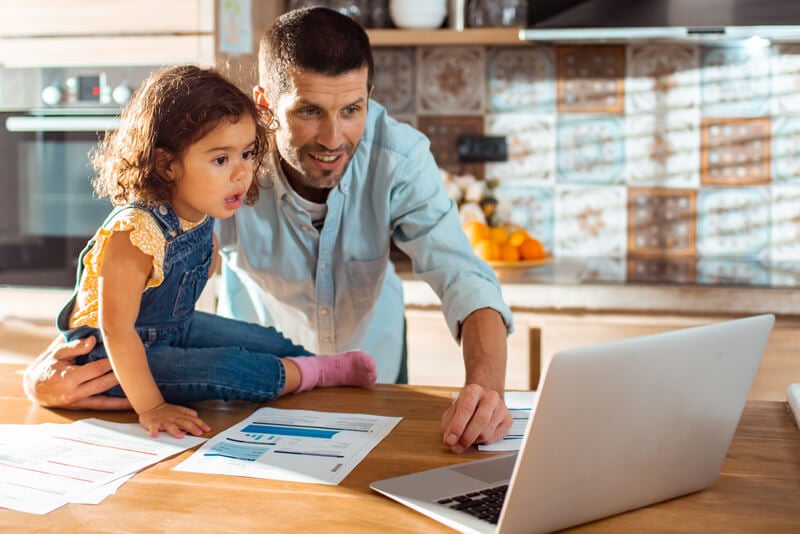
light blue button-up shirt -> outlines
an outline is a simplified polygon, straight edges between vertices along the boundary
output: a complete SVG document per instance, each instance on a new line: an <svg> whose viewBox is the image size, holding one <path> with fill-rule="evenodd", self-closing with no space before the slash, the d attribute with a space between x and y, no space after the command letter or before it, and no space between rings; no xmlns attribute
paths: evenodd
<svg viewBox="0 0 800 534"><path fill-rule="evenodd" d="M241 208L233 218L219 221L220 248L224 259L218 310L222 315L272 326L315 353L328 354L359 348L376 358L379 382L394 382L398 374L402 354L404 310L402 284L389 258L391 240L412 259L413 275L429 283L440 298L447 323L455 339L460 339L460 324L473 310L489 307L501 313L510 332L512 327L512 314L502 298L499 283L491 268L474 255L459 222L457 207L444 190L441 175L431 153L428 139L416 130L389 117L383 107L370 100L365 131L341 183L330 191L324 225L318 232L308 213L297 204L284 177L275 172L273 187L262 189L257 204Z"/></svg>

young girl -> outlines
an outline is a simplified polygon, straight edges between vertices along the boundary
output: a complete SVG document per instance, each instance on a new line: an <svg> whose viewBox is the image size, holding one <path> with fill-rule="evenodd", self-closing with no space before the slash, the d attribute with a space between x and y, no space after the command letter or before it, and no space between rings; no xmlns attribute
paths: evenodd
<svg viewBox="0 0 800 534"><path fill-rule="evenodd" d="M266 121L251 99L216 72L192 66L170 68L151 75L123 111L119 131L107 134L93 155L92 162L97 175L93 185L98 195L109 197L115 208L79 256L76 292L58 316L57 325L69 340L94 335L99 343L80 363L108 356L121 387L112 388L107 394L127 397L138 414L140 423L155 437L160 429L180 438L185 431L197 435L210 429L194 410L174 404L213 399L235 399L263 402L288 393L320 387L347 385L372 388L376 378L375 361L361 350L316 358L272 328L241 322L193 310L209 276L216 250L212 218L228 218L244 203L253 203L258 195L257 180L270 147Z"/></svg>

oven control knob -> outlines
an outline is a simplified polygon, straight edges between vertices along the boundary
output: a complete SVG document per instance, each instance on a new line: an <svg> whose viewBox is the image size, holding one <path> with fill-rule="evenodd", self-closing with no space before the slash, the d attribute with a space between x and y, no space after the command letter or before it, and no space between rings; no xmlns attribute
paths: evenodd
<svg viewBox="0 0 800 534"><path fill-rule="evenodd" d="M120 105L125 105L130 98L132 93L131 88L126 85L122 84L114 88L112 92L112 97L113 101Z"/></svg>
<svg viewBox="0 0 800 534"><path fill-rule="evenodd" d="M46 87L42 90L41 97L42 101L46 104L52 106L56 105L60 103L62 98L62 91L59 87L52 85Z"/></svg>

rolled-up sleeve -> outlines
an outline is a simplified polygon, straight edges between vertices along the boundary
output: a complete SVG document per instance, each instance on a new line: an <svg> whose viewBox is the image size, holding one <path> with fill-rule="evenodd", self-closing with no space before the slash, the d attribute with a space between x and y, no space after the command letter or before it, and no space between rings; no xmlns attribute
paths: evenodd
<svg viewBox="0 0 800 534"><path fill-rule="evenodd" d="M492 268L474 254L460 224L457 207L445 191L440 172L430 151L427 139L421 138L410 148L403 165L399 166L393 181L391 204L394 240L398 247L411 258L414 276L428 283L441 299L443 312L453 337L459 341L461 322L476 309L493 308L501 314L510 334L513 330L512 313L503 299L499 282Z"/></svg>

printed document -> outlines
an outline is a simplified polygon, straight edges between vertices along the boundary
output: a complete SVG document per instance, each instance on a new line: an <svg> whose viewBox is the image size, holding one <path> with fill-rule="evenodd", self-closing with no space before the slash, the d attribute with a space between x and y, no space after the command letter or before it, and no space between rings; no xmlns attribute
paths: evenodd
<svg viewBox="0 0 800 534"><path fill-rule="evenodd" d="M486 445L478 445L478 450L492 452L520 450L522 439L538 395L538 391L506 391L504 397L507 406L512 416L512 425L507 435L502 439L492 444Z"/></svg>
<svg viewBox="0 0 800 534"><path fill-rule="evenodd" d="M249 417L212 438L190 457L175 467L175 470L201 473L231 475L312 483L337 484L394 428L401 418L372 415L284 409L265 407L257 410Z"/></svg>
<svg viewBox="0 0 800 534"><path fill-rule="evenodd" d="M2 436L0 440L0 507L36 514L45 514L67 503L97 504L109 495L114 493L119 486L140 470L205 441L205 439L192 436L176 439L162 433L155 440L138 424L113 423L95 419L87 419L68 424L49 423L38 425L0 425Z"/></svg>

